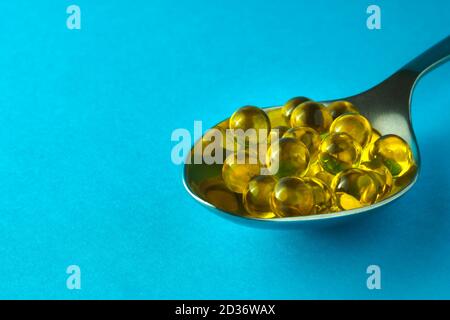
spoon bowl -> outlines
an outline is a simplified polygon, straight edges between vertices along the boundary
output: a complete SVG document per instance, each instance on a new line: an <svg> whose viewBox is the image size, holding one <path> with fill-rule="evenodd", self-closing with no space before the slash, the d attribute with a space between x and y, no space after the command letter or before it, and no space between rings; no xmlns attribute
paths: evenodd
<svg viewBox="0 0 450 320"><path fill-rule="evenodd" d="M389 203L406 193L417 181L420 168L420 155L411 120L411 98L417 81L426 73L438 65L447 61L450 56L450 36L449 36L416 58L382 82L374 87L359 94L340 99L324 101L320 102L327 105L335 101L344 100L353 103L372 125L384 135L393 134L400 136L410 145L417 169L408 178L409 183L396 193L381 201L366 207L332 213L292 217L266 219L249 216L241 203L241 195L228 190L221 177L222 164L198 164L186 162L184 166L183 184L190 195L201 204L223 217L243 224L257 227L282 228L294 228L305 225L328 225L339 220L344 221L363 213L368 213ZM273 127L286 124L281 115L281 106L262 108L267 113ZM188 159L192 158L195 151L195 146L202 143L201 139L194 144L189 153ZM217 124L217 126L226 129L228 125L228 119Z"/></svg>

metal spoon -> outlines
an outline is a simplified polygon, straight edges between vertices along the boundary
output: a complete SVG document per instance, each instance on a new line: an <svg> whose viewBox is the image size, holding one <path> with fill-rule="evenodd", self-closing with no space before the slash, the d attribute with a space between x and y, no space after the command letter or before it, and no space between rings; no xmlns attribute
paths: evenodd
<svg viewBox="0 0 450 320"><path fill-rule="evenodd" d="M450 36L448 36L396 72L391 76L376 86L362 93L342 99L332 100L321 102L326 105L336 100L346 100L357 106L362 114L368 118L374 127L384 134L392 133L401 137L409 143L418 169L420 168L420 157L417 143L411 123L410 105L412 93L417 82L423 75L445 61L450 57ZM353 217L358 214L365 213L385 205L406 193L417 180L419 169L415 172L408 185L399 192L382 201L366 207L335 213L285 218L262 219L246 216L246 212L241 203L239 195L227 190L221 179L221 165L191 164L185 163L183 184L191 196L203 205L225 218L229 218L236 222L258 227L273 227L290 228L314 222L321 225L345 217ZM277 121L281 107L264 108L271 119L272 123ZM228 121L224 120L218 126L226 127ZM194 150L194 146L191 150L190 158ZM197 140L196 144L202 142Z"/></svg>

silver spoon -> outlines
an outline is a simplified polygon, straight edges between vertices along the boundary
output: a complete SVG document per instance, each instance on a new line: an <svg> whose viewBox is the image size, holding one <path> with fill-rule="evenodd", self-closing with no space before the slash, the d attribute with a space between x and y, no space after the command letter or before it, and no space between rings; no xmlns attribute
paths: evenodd
<svg viewBox="0 0 450 320"><path fill-rule="evenodd" d="M239 195L227 190L221 181L221 165L195 164L185 164L184 169L183 183L190 195L200 203L223 217L231 219L236 222L258 227L273 227L290 228L314 222L321 225L345 217L355 217L355 215L368 212L385 205L398 198L409 190L417 180L420 164L420 157L417 143L411 123L410 105L412 93L417 82L423 75L445 61L450 57L450 36L447 37L407 64L384 81L372 88L359 94L342 99L323 101L325 105L338 100L346 100L356 105L362 114L368 118L375 128L384 134L392 133L401 137L409 143L418 169L411 178L409 185L397 193L382 201L369 206L335 213L284 218L261 219L247 216L239 198ZM276 120L277 114L281 107L273 107L263 109ZM226 127L226 120L218 124L218 126ZM194 150L194 146L191 150L190 158ZM196 144L202 142L197 140Z"/></svg>

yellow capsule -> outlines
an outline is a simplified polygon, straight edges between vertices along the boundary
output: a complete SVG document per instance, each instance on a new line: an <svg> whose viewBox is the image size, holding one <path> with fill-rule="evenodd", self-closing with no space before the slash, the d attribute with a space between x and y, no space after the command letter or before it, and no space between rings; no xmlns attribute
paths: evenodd
<svg viewBox="0 0 450 320"><path fill-rule="evenodd" d="M344 114L335 119L331 125L330 129L330 133L346 133L349 135L363 147L365 147L370 141L372 133L372 128L370 122L366 118L361 115L357 114Z"/></svg>
<svg viewBox="0 0 450 320"><path fill-rule="evenodd" d="M248 145L249 142L248 139L255 138L252 142L258 143L263 141L265 142L270 131L271 127L270 121L268 115L261 109L257 107L253 106L246 106L239 109L233 113L229 120L229 129L232 129L237 137L238 143ZM242 137L242 140L238 139Z"/></svg>
<svg viewBox="0 0 450 320"><path fill-rule="evenodd" d="M244 191L243 196L243 203L246 210L250 216L260 218L272 218L276 215L271 211L270 203L271 195L274 189L275 185L277 181L273 176L265 175L259 175L254 177L249 181L248 185Z"/></svg>
<svg viewBox="0 0 450 320"><path fill-rule="evenodd" d="M241 201L241 197L236 193L229 190L220 176L215 176L217 177L210 178L200 181L199 185L197 190L203 199L212 204L216 207L223 210L236 213L242 211L243 209Z"/></svg>
<svg viewBox="0 0 450 320"><path fill-rule="evenodd" d="M333 120L344 114L351 113L359 113L358 109L351 103L347 101L336 101L331 103L327 106L328 113L329 112L330 113L333 119Z"/></svg>
<svg viewBox="0 0 450 320"><path fill-rule="evenodd" d="M247 186L251 178L255 176L260 174L261 167L258 161L256 154L250 153L242 150L235 153L230 154L226 159L223 165L222 170L222 177L226 185L230 190L238 193L242 193Z"/></svg>
<svg viewBox="0 0 450 320"><path fill-rule="evenodd" d="M371 158L381 160L391 173L393 177L398 178L405 174L414 165L414 161L412 153L408 143L398 136L391 134L380 137L377 141L376 141L370 151Z"/></svg>
<svg viewBox="0 0 450 320"><path fill-rule="evenodd" d="M364 148L363 148L361 156L361 162L363 162L370 161L370 151L373 146L373 145L377 139L378 140L381 136L381 135L377 129L372 128L372 132L371 139L368 145Z"/></svg>
<svg viewBox="0 0 450 320"><path fill-rule="evenodd" d="M331 186L332 179L334 178L334 175L324 170L321 166L317 160L316 162L312 163L310 163L309 168L305 176L308 177L312 178L316 178L327 184L329 186Z"/></svg>
<svg viewBox="0 0 450 320"><path fill-rule="evenodd" d="M325 107L321 104L316 102L311 101L307 101L297 106L292 112L290 120L291 127L310 127L317 131L320 134L326 132L329 128L332 121L332 118Z"/></svg>
<svg viewBox="0 0 450 320"><path fill-rule="evenodd" d="M287 101L282 108L281 111L282 116L285 121L289 124L291 115L294 109L300 104L307 101L310 101L310 99L306 97L298 96L300 97L295 97Z"/></svg>
<svg viewBox="0 0 450 320"><path fill-rule="evenodd" d="M408 171L404 173L401 177L396 178L394 183L393 190L395 193L400 191L413 182L414 178L416 177L417 171L417 165L413 164Z"/></svg>
<svg viewBox="0 0 450 320"><path fill-rule="evenodd" d="M380 192L379 186L377 182L371 174L361 169L352 168L343 171L334 177L332 184L332 189L335 194L337 206L343 210L348 210L362 207L375 203Z"/></svg>
<svg viewBox="0 0 450 320"><path fill-rule="evenodd" d="M373 176L380 186L381 190L377 198L377 202L387 197L392 189L393 185L393 178L390 172L386 167L379 159L374 159L370 161L362 162L359 167L373 174Z"/></svg>
<svg viewBox="0 0 450 320"><path fill-rule="evenodd" d="M334 175L344 170L355 166L359 163L361 151L361 146L346 133L332 133L323 140L320 146L318 159L322 168L328 172Z"/></svg>
<svg viewBox="0 0 450 320"><path fill-rule="evenodd" d="M334 204L334 195L331 190L329 186L319 179L315 178L306 177L302 179L311 187L313 194L314 199L314 203L312 211L313 214L320 214L325 213L332 212L332 208Z"/></svg>
<svg viewBox="0 0 450 320"><path fill-rule="evenodd" d="M310 185L300 178L294 177L286 177L281 179L276 183L271 199L271 207L273 212L279 217L292 217L313 214L314 204L314 194Z"/></svg>
<svg viewBox="0 0 450 320"><path fill-rule="evenodd" d="M313 129L308 127L296 127L288 130L283 136L285 138L295 138L301 141L308 149L311 158L313 159L317 155L318 151L321 141L320 135Z"/></svg>
<svg viewBox="0 0 450 320"><path fill-rule="evenodd" d="M268 144L272 143L273 139L278 136L278 140L282 138L284 135L289 129L288 127L284 126L278 126L271 129L268 139Z"/></svg>
<svg viewBox="0 0 450 320"><path fill-rule="evenodd" d="M272 174L279 178L290 176L295 176L300 177L304 175L308 168L310 157L307 147L300 141L294 138L283 138L278 141L278 144L272 144L269 149L266 156L266 164L272 169Z"/></svg>

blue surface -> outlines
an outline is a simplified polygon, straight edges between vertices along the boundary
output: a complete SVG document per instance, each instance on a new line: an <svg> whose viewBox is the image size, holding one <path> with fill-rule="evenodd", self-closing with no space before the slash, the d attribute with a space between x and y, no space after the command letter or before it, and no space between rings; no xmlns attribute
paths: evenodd
<svg viewBox="0 0 450 320"><path fill-rule="evenodd" d="M0 98L0 205L0 298L377 298L450 298L450 180L448 130L450 118L450 62L422 78L413 97L413 117L423 162L420 180L407 195L359 222L325 230L273 231L252 229L231 223L210 213L188 196L181 183L182 168L171 163L171 132L176 128L193 129L193 120L203 120L205 128L228 116L236 108L247 103L262 106L278 105L294 95L306 95L318 100L346 96L367 89L449 34L450 1L428 1L417 4L406 1L375 1L382 9L382 30L369 31L366 27L366 8L371 3L363 1L186 1L76 1L82 12L82 30L67 30L65 9L73 1L9 1L1 3ZM366 289L366 267L372 263L382 267L382 291ZM81 266L82 290L66 289L66 266L73 264Z"/></svg>

